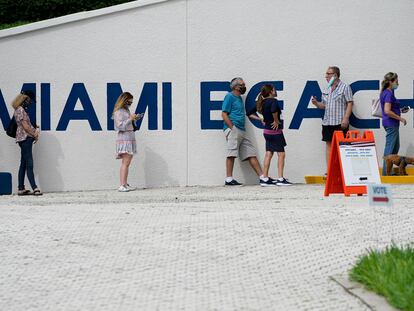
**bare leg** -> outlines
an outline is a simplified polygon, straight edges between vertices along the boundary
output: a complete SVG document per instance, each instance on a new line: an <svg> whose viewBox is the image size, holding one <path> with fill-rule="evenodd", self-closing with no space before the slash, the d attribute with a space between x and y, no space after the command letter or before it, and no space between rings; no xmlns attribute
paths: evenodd
<svg viewBox="0 0 414 311"><path fill-rule="evenodd" d="M127 183L129 168L129 166L132 160L133 156L134 155L127 154L123 154L122 157L122 161L120 171L120 183L125 186Z"/></svg>
<svg viewBox="0 0 414 311"><path fill-rule="evenodd" d="M266 151L264 162L264 169L263 167L264 172L263 173L264 177L268 177L269 171L269 169L271 161L273 154L274 153L270 151Z"/></svg>
<svg viewBox="0 0 414 311"><path fill-rule="evenodd" d="M249 159L248 157L249 163L251 166L255 171L258 176L261 176L263 173L259 163L257 159L257 157L253 156L255 157L251 157Z"/></svg>
<svg viewBox="0 0 414 311"><path fill-rule="evenodd" d="M285 156L285 152L278 152L278 178L280 178L284 177L284 172Z"/></svg>
<svg viewBox="0 0 414 311"><path fill-rule="evenodd" d="M326 171L328 170L329 160L331 148L331 141L326 141Z"/></svg>
<svg viewBox="0 0 414 311"><path fill-rule="evenodd" d="M226 177L231 177L233 173L234 164L235 160L235 157L227 157L226 160Z"/></svg>

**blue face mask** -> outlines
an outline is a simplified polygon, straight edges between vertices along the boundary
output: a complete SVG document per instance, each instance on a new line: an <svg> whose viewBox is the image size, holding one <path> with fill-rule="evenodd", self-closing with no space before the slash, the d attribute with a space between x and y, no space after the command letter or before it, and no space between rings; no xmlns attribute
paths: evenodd
<svg viewBox="0 0 414 311"><path fill-rule="evenodd" d="M396 84L392 84L392 89L394 90L398 89L398 86L400 85Z"/></svg>

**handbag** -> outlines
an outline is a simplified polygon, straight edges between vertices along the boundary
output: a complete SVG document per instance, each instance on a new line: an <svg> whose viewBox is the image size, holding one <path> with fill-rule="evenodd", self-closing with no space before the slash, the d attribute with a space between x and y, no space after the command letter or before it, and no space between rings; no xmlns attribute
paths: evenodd
<svg viewBox="0 0 414 311"><path fill-rule="evenodd" d="M371 114L373 117L382 118L382 111L380 99L373 99L372 101Z"/></svg>
<svg viewBox="0 0 414 311"><path fill-rule="evenodd" d="M14 116L13 116L6 130L6 134L11 137L14 138L16 138L17 126L17 124Z"/></svg>

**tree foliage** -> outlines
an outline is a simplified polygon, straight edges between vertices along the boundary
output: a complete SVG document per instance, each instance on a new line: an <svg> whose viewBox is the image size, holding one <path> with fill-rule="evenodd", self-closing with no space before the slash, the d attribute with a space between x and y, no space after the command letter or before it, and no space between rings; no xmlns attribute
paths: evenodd
<svg viewBox="0 0 414 311"><path fill-rule="evenodd" d="M0 24L10 24L23 21L28 21L33 22L52 18L70 14L83 11L87 11L102 8L127 2L131 0L110 0L106 1L100 0L90 0L86 1L68 0L0 0Z"/></svg>

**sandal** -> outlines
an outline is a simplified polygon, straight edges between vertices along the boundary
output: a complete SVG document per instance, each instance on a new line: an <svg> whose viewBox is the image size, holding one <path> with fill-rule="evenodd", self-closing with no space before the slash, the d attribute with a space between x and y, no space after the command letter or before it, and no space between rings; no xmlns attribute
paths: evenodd
<svg viewBox="0 0 414 311"><path fill-rule="evenodd" d="M24 189L22 190L18 190L18 196L30 195L31 194L30 190Z"/></svg>
<svg viewBox="0 0 414 311"><path fill-rule="evenodd" d="M36 196L39 196L44 194L39 190L41 189L36 188L33 192L32 194Z"/></svg>

